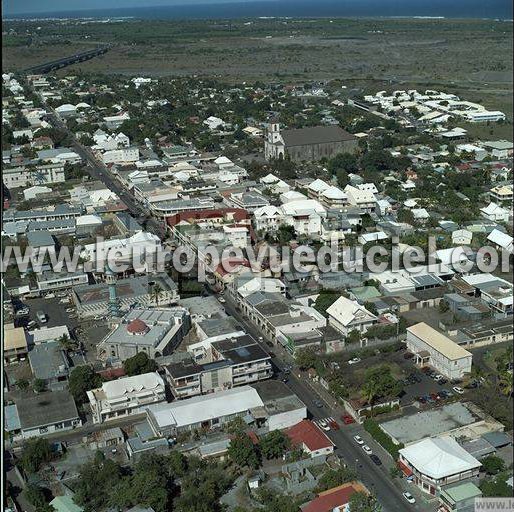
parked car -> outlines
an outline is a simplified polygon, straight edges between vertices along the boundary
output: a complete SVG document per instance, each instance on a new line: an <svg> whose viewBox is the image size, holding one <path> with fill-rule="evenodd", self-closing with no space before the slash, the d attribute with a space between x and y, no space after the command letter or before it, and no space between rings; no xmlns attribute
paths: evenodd
<svg viewBox="0 0 514 512"><path fill-rule="evenodd" d="M75 308L71 307L70 308L66 308L65 310L67 313L71 313L75 312Z"/></svg>
<svg viewBox="0 0 514 512"><path fill-rule="evenodd" d="M455 393L456 391L456 393L461 395L464 394L464 390L461 388L457 386L456 386L452 388Z"/></svg>
<svg viewBox="0 0 514 512"><path fill-rule="evenodd" d="M411 504L415 504L416 502L415 498L408 492L403 492L402 494L405 499Z"/></svg>
<svg viewBox="0 0 514 512"><path fill-rule="evenodd" d="M372 452L371 448L367 445L363 445L362 448L364 452L368 455L372 455L373 452Z"/></svg>
<svg viewBox="0 0 514 512"><path fill-rule="evenodd" d="M226 300L222 297L219 297L218 299L220 303L224 304L225 302L226 304Z"/></svg>
<svg viewBox="0 0 514 512"><path fill-rule="evenodd" d="M439 385L444 385L448 383L448 380L444 378L442 380L441 378L438 382Z"/></svg>
<svg viewBox="0 0 514 512"><path fill-rule="evenodd" d="M315 407L321 408L323 407L323 403L319 400L315 400L314 403L317 406Z"/></svg>
<svg viewBox="0 0 514 512"><path fill-rule="evenodd" d="M331 420L330 422L329 420L329 425L332 430L339 430L340 428L339 424L335 420Z"/></svg>
<svg viewBox="0 0 514 512"><path fill-rule="evenodd" d="M358 444L360 445L364 445L364 442L362 438L358 435L357 435L353 437L354 441Z"/></svg>
<svg viewBox="0 0 514 512"><path fill-rule="evenodd" d="M55 298L55 294L53 293L49 293L45 295L45 298L49 299L51 298Z"/></svg>
<svg viewBox="0 0 514 512"><path fill-rule="evenodd" d="M354 418L350 415L344 415L341 417L344 424L346 425L350 424L355 423L355 422Z"/></svg>
<svg viewBox="0 0 514 512"><path fill-rule="evenodd" d="M37 311L36 316L38 321L43 324L47 322L47 318L46 314L42 311Z"/></svg>
<svg viewBox="0 0 514 512"><path fill-rule="evenodd" d="M439 374L438 374L433 377L436 382L438 382L443 379L444 379L444 376Z"/></svg>
<svg viewBox="0 0 514 512"><path fill-rule="evenodd" d="M356 364L362 361L360 360L362 359L355 357L357 358L354 358L348 361L348 364L351 365Z"/></svg>
<svg viewBox="0 0 514 512"><path fill-rule="evenodd" d="M412 354L413 353L407 352L403 355L404 359L411 359L415 356Z"/></svg>
<svg viewBox="0 0 514 512"><path fill-rule="evenodd" d="M378 466L382 465L382 461L381 460L377 455L373 454L371 454L370 457L371 460Z"/></svg>
<svg viewBox="0 0 514 512"><path fill-rule="evenodd" d="M320 420L318 424L322 430L323 429L325 431L330 431L330 427L327 422L326 420Z"/></svg>

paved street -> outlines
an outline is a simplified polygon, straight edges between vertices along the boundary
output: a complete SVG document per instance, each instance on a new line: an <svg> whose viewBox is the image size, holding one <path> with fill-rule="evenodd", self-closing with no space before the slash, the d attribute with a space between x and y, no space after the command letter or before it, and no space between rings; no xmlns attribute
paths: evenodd
<svg viewBox="0 0 514 512"><path fill-rule="evenodd" d="M356 470L360 478L377 497L384 510L389 512L418 510L427 511L437 509L435 502L428 504L412 483L408 485L404 479L390 479L389 470L394 464L389 454L359 425L354 424L349 426L344 426L338 431L331 430L327 434L336 446L336 452L348 465ZM313 419L321 419L331 416L339 419L344 410L332 400L328 398L329 394L314 389L308 378L295 369L291 374L287 383L288 387L305 403L310 414ZM262 335L254 325L246 321L235 308L235 304L227 293L225 297L225 307L228 313L232 316L257 340ZM353 440L353 436L359 434L372 449L381 459L384 464L378 468ZM292 358L279 347L273 347L275 355L271 361L279 371L292 362ZM405 489L417 497L417 501L415 505L408 504L401 494ZM262 349L269 353L269 347L261 342ZM323 402L323 407L316 407L315 401Z"/></svg>
<svg viewBox="0 0 514 512"><path fill-rule="evenodd" d="M64 130L69 136L73 138L73 147L78 154L82 157L89 173L92 178L101 181L112 191L116 193L125 204L132 215L140 220L144 228L162 238L165 236L165 228L163 223L148 215L135 200L132 196L111 174L108 168L101 161L96 158L91 150L85 147L77 141L73 133L60 118L53 108L46 104L45 106L50 114L48 115L49 121L54 127Z"/></svg>

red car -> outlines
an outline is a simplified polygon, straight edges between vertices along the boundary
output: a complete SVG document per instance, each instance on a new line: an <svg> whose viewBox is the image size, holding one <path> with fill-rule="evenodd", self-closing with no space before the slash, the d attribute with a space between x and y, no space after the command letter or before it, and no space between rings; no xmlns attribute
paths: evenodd
<svg viewBox="0 0 514 512"><path fill-rule="evenodd" d="M334 420L328 422L329 425L332 430L339 430L340 428L338 423Z"/></svg>
<svg viewBox="0 0 514 512"><path fill-rule="evenodd" d="M355 421L353 417L349 415L343 415L342 418L343 423L346 425L350 424L355 423Z"/></svg>

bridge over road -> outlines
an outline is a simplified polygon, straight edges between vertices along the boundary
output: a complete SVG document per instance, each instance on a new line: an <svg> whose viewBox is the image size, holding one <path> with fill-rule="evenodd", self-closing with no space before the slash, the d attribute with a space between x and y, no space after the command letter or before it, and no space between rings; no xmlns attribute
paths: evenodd
<svg viewBox="0 0 514 512"><path fill-rule="evenodd" d="M105 45L97 48L52 61L25 69L22 73L29 74L44 74L80 62L86 61L98 56L106 53L111 47L110 45Z"/></svg>

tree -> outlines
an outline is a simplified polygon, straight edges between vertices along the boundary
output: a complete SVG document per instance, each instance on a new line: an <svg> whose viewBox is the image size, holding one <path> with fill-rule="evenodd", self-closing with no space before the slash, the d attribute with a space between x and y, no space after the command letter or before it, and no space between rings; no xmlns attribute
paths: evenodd
<svg viewBox="0 0 514 512"><path fill-rule="evenodd" d="M59 337L57 341L58 341L63 351L67 352L71 351L75 349L76 345L70 338L67 334L63 334L63 335Z"/></svg>
<svg viewBox="0 0 514 512"><path fill-rule="evenodd" d="M157 512L165 512L170 509L174 486L174 476L169 467L165 456L154 454L144 454L135 466L132 474L119 480L111 495L110 504L124 509L131 506L139 505L146 507L150 507Z"/></svg>
<svg viewBox="0 0 514 512"><path fill-rule="evenodd" d="M226 423L223 430L229 434L236 435L243 434L247 426L243 419L239 415L233 419L227 423Z"/></svg>
<svg viewBox="0 0 514 512"><path fill-rule="evenodd" d="M16 380L16 385L21 391L25 391L29 388L30 384L28 380L26 379L21 379L17 381Z"/></svg>
<svg viewBox="0 0 514 512"><path fill-rule="evenodd" d="M85 365L74 368L70 374L68 384L69 390L77 403L81 404L87 402L87 391L97 388L101 385L101 377L97 374L94 371L90 366Z"/></svg>
<svg viewBox="0 0 514 512"><path fill-rule="evenodd" d="M326 312L329 307L338 299L343 295L338 292L330 290L322 290L318 295L315 302L313 306L316 310L325 316L328 316L327 312Z"/></svg>
<svg viewBox="0 0 514 512"><path fill-rule="evenodd" d="M109 459L99 460L95 457L93 461L85 464L81 467L78 480L75 489L74 501L85 509L85 512L94 512L104 510L110 503L111 497L114 495L113 490L117 489L122 477L121 467L115 462Z"/></svg>
<svg viewBox="0 0 514 512"><path fill-rule="evenodd" d="M159 305L159 301L162 296L164 291L160 285L156 283L156 284L153 285L152 290L152 298L155 303L156 307L157 306Z"/></svg>
<svg viewBox="0 0 514 512"><path fill-rule="evenodd" d="M314 367L317 360L317 356L313 348L304 348L296 351L295 355L295 359L297 364L301 370L309 369Z"/></svg>
<svg viewBox="0 0 514 512"><path fill-rule="evenodd" d="M25 499L35 508L36 512L54 512L54 509L47 501L45 490L37 485L30 483L26 486L23 492Z"/></svg>
<svg viewBox="0 0 514 512"><path fill-rule="evenodd" d="M46 382L42 379L40 379L36 378L33 382L33 389L35 392L40 393L46 391L47 387Z"/></svg>
<svg viewBox="0 0 514 512"><path fill-rule="evenodd" d="M125 372L128 376L132 376L147 373L154 372L157 370L158 366L155 360L149 358L145 352L140 352L132 357L124 361L123 365Z"/></svg>
<svg viewBox="0 0 514 512"><path fill-rule="evenodd" d="M35 473L46 463L50 461L52 456L51 448L49 442L43 438L38 438L36 439L31 439L27 440L23 447L23 450L20 459L20 467L27 473Z"/></svg>
<svg viewBox="0 0 514 512"><path fill-rule="evenodd" d="M318 484L317 491L319 492L336 487L348 482L355 480L357 476L356 472L352 468L342 467L338 469L330 469L323 474L320 478Z"/></svg>
<svg viewBox="0 0 514 512"><path fill-rule="evenodd" d="M274 459L282 457L287 450L289 449L290 445L290 439L282 431L278 430L274 430L263 437L260 444L261 453L268 459Z"/></svg>
<svg viewBox="0 0 514 512"><path fill-rule="evenodd" d="M503 460L499 457L494 455L491 455L481 460L484 471L489 475L495 475L505 470L505 464Z"/></svg>
<svg viewBox="0 0 514 512"><path fill-rule="evenodd" d="M376 498L372 495L361 491L353 493L350 497L349 502L349 509L353 512L377 512L377 502Z"/></svg>
<svg viewBox="0 0 514 512"><path fill-rule="evenodd" d="M234 463L241 467L248 467L256 470L261 464L260 455L257 449L247 434L241 434L232 439L228 448L228 456Z"/></svg>
<svg viewBox="0 0 514 512"><path fill-rule="evenodd" d="M350 344L355 344L360 342L361 340L361 335L359 331L354 329L355 330L350 331L346 337L345 339L345 343Z"/></svg>
<svg viewBox="0 0 514 512"><path fill-rule="evenodd" d="M401 389L399 382L392 376L390 367L386 365L380 365L380 366L368 369L365 373L365 380L362 386L362 391L368 403L373 406L374 403L377 398L390 397L397 395Z"/></svg>
<svg viewBox="0 0 514 512"><path fill-rule="evenodd" d="M482 491L484 497L512 497L512 487L506 483L505 477L498 476L494 479L482 480L479 485L479 487Z"/></svg>
<svg viewBox="0 0 514 512"><path fill-rule="evenodd" d="M357 158L354 154L348 153L339 153L332 158L328 163L327 167L330 172L334 175L338 176L339 171L343 171L347 175L350 173L354 173L358 171L358 163Z"/></svg>
<svg viewBox="0 0 514 512"><path fill-rule="evenodd" d="M445 300L440 300L438 308L440 313L446 313L448 310L449 312L449 305L447 301Z"/></svg>

